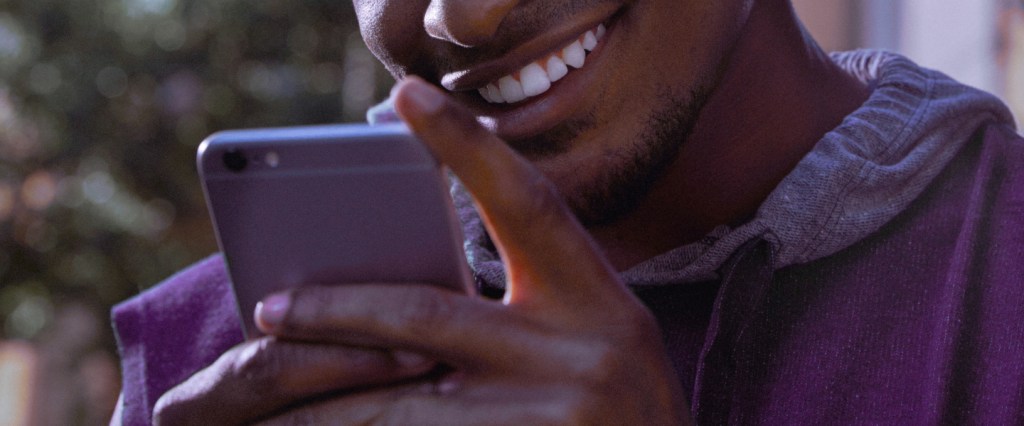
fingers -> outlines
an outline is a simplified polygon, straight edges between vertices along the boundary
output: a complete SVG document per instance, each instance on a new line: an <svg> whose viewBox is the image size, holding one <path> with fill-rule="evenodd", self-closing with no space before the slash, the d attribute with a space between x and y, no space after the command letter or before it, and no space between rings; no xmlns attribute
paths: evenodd
<svg viewBox="0 0 1024 426"><path fill-rule="evenodd" d="M154 409L154 424L237 424L264 417L292 404L324 393L395 382L424 374L433 368L434 364L417 355L330 345L320 345L280 341L272 338L263 338L240 345L224 354L213 364L166 393L158 400Z"/></svg>
<svg viewBox="0 0 1024 426"><path fill-rule="evenodd" d="M580 295L579 299L595 303L594 292L610 292L618 296L625 290L618 283L614 269L609 265L553 187L539 171L502 141L482 127L469 112L436 88L415 77L411 77L400 83L395 92L395 107L411 128L460 179L473 196L490 233L507 264L511 285L506 296L510 303L526 302L532 298L555 299L554 295Z"/></svg>
<svg viewBox="0 0 1024 426"><path fill-rule="evenodd" d="M267 420L259 425L332 424L369 424L441 426L484 425L595 424L594 420L585 418L587 412L583 398L562 398L554 392L539 392L535 389L514 386L464 389L450 388L446 383L416 383L397 387L374 390L368 392L320 401ZM514 400L515 404L509 404L508 400Z"/></svg>
<svg viewBox="0 0 1024 426"><path fill-rule="evenodd" d="M258 323L264 332L286 339L326 342L358 346L396 348L426 355L432 359L440 359L464 369L475 370L484 368L504 370L514 367L528 367L530 363L524 364L530 349L540 343L535 335L536 325L523 316L509 311L501 305L427 285L355 285L303 286L285 294L274 296L261 304L257 312Z"/></svg>

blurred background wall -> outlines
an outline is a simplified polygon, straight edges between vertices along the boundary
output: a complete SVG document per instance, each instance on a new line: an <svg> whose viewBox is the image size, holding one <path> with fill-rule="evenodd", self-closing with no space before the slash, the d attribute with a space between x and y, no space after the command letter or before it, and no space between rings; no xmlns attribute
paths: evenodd
<svg viewBox="0 0 1024 426"><path fill-rule="evenodd" d="M940 70L962 82L996 94L1011 106L1020 124L1024 109L1024 0L793 0L793 4L809 30L826 50L846 50L861 47L888 49L903 54L923 66Z"/></svg>
<svg viewBox="0 0 1024 426"><path fill-rule="evenodd" d="M361 43L348 2L327 0L0 0L0 425L105 424L117 396L119 379L114 340L107 321L110 307L216 250L194 167L195 148L207 133L228 128L277 126L361 120L365 108L386 94L392 83ZM1024 114L1024 0L794 0L794 5L823 46L830 50L870 47L890 49L1000 95Z"/></svg>

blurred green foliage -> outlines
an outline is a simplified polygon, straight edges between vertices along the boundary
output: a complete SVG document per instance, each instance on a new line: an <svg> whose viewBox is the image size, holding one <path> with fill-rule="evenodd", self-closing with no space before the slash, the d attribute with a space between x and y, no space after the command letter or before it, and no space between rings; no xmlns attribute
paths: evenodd
<svg viewBox="0 0 1024 426"><path fill-rule="evenodd" d="M90 305L103 319L112 304L128 298L216 249L194 165L195 149L208 133L227 128L276 126L361 120L366 107L386 94L392 83L362 44L350 2L315 0L0 0L0 322L0 339L35 339L52 321L56 312L69 303ZM109 332L97 345L112 348Z"/></svg>

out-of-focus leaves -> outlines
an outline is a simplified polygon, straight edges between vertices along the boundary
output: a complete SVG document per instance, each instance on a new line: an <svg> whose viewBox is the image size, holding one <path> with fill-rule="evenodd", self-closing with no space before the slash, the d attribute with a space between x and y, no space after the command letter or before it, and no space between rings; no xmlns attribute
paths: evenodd
<svg viewBox="0 0 1024 426"><path fill-rule="evenodd" d="M323 0L0 0L0 338L34 338L51 324L56 309L72 302L94 307L103 317L111 305L152 285L186 265L216 250L194 165L195 149L207 134L226 128L279 126L361 120L366 106L385 95L392 83L361 44L350 3ZM112 338L105 334L95 345L112 350Z"/></svg>

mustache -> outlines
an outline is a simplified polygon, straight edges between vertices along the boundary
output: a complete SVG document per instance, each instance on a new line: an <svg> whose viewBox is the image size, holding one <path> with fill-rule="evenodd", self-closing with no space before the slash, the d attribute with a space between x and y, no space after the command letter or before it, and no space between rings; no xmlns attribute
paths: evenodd
<svg viewBox="0 0 1024 426"><path fill-rule="evenodd" d="M474 64L500 58L524 42L532 39L584 11L607 4L622 4L622 0L581 0L563 1L541 0L523 0L505 16L493 37L485 43L471 48L462 47L440 40L432 39L426 46L415 66L407 72L423 76L427 75L436 77L450 71L466 68Z"/></svg>

